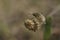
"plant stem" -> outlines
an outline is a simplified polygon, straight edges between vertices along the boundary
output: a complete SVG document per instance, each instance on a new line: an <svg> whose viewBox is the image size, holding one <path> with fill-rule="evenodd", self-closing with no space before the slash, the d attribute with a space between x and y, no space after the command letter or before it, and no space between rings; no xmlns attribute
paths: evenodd
<svg viewBox="0 0 60 40"><path fill-rule="evenodd" d="M48 40L51 34L51 24L52 20L51 22L51 17L46 17L46 22L44 32L44 40Z"/></svg>

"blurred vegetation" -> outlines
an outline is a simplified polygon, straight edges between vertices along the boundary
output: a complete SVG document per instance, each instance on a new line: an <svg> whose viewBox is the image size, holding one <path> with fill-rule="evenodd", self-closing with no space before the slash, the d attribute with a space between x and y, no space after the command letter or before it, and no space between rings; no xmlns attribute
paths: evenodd
<svg viewBox="0 0 60 40"><path fill-rule="evenodd" d="M52 27L51 23L52 25L52 21L51 17L47 17L46 20L46 22L44 32L44 40L49 40L51 33L51 25Z"/></svg>
<svg viewBox="0 0 60 40"><path fill-rule="evenodd" d="M2 0L3 4L3 8L4 12L6 12L8 14L10 10L10 0Z"/></svg>
<svg viewBox="0 0 60 40"><path fill-rule="evenodd" d="M7 25L5 24L1 21L0 22L0 33L2 34L0 34L2 37L2 39L7 40L7 38L11 37L10 36L10 32Z"/></svg>
<svg viewBox="0 0 60 40"><path fill-rule="evenodd" d="M24 20L22 18L21 16L23 16L23 18L26 17L26 14L30 13L30 12L35 12L35 11L42 12L43 14L46 15L47 13L50 13L52 11L53 7L52 6L60 5L60 0L30 0L28 1L26 0L24 1L24 0L0 0L0 40L18 40L15 38L15 35L17 35L18 34L18 32L24 32L22 30L26 30L26 29L24 29L24 26L21 26L22 23L21 22ZM16 18L16 17L13 17L12 15L15 15L18 14L17 16L19 15L19 18L18 19L20 18L20 20L22 20L22 21L20 21L20 24L19 21L17 20L18 23L15 22L13 23L19 24L17 26L12 24L13 26L10 25L8 21L10 20L10 23L12 19L14 21L15 19L14 18ZM34 39L33 40L37 40L37 39L40 40L40 36L41 34L39 36L37 36L39 32L36 33L30 32L34 34L34 37L33 37ZM47 38L50 33L50 27L46 29L47 31L46 30L44 35L45 35L44 37L47 35ZM12 34L11 30L14 31L12 29L15 28L15 26L18 27L16 28L17 31L18 31L15 35L13 35L14 33ZM21 11L24 12L23 15L20 15ZM47 26L48 27L50 24L47 25L47 24L45 26ZM17 30L17 28L19 28L20 30ZM28 36L30 36L30 34L28 33ZM48 34L47 34L47 31L49 31ZM24 35L27 35L27 33L26 34L24 33ZM6 19L6 23L4 23ZM21 37L21 34L19 35ZM19 11L19 13L17 11ZM3 21L1 21L2 19ZM31 8L31 7L33 7ZM8 19L10 19L8 20ZM38 38L39 37L39 39ZM11 14L11 15L10 14ZM25 16L24 16L25 15ZM9 16L9 17L8 16ZM12 17L11 17L12 16ZM8 18L7 17L8 17ZM13 19L14 19L14 20ZM49 20L50 21L50 20ZM6 24L7 23L7 24ZM9 25L8 25L9 24ZM37 36L37 37L36 37ZM44 38L45 39L45 38Z"/></svg>

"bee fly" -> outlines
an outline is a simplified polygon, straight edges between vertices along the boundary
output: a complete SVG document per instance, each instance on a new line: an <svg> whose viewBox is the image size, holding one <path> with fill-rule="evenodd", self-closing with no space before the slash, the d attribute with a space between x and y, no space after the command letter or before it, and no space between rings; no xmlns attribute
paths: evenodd
<svg viewBox="0 0 60 40"><path fill-rule="evenodd" d="M30 19L26 19L24 23L25 27L30 30L34 31L34 32L40 28L41 28L41 25L45 23L45 17L41 14L37 13L33 13L32 15L36 18Z"/></svg>

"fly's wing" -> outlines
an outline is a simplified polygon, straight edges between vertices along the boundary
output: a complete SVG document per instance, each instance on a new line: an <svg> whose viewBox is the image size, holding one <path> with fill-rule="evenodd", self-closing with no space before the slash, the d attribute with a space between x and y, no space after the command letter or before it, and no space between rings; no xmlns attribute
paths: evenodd
<svg viewBox="0 0 60 40"><path fill-rule="evenodd" d="M41 14L42 23L45 24L46 24L45 20L46 20L44 16Z"/></svg>

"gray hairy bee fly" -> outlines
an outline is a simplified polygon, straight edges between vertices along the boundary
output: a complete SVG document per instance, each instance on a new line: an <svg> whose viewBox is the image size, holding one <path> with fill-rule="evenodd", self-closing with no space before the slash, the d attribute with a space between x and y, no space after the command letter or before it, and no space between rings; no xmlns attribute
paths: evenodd
<svg viewBox="0 0 60 40"><path fill-rule="evenodd" d="M26 28L35 32L37 30L41 28L42 24L46 23L45 22L45 17L40 13L33 13L32 15L36 18L30 19L26 19L24 23L24 24Z"/></svg>

